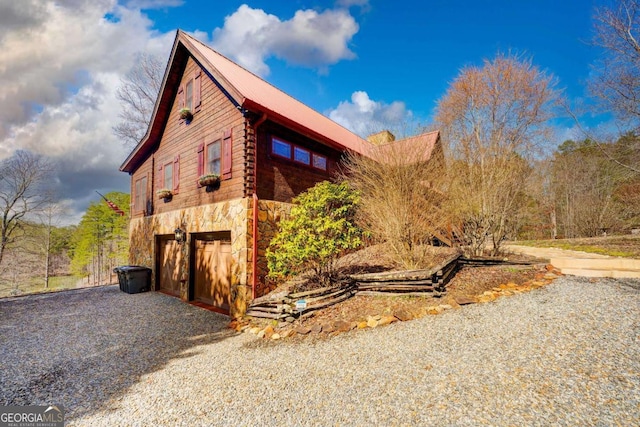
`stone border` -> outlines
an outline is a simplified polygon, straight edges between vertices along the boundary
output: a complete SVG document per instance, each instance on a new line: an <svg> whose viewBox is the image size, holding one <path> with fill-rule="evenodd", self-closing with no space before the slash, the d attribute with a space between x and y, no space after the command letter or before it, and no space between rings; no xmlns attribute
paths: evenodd
<svg viewBox="0 0 640 427"><path fill-rule="evenodd" d="M398 310L392 314L386 315L368 315L366 321L356 322L349 322L339 319L323 324L317 324L310 327L300 326L295 327L289 322L280 322L277 326L271 325L264 327L257 326L249 321L234 320L228 326L238 332L253 334L262 339L278 340L290 337L319 335L331 336L357 329L375 328L400 321L408 321L421 318L427 315L437 315L452 309L459 309L461 306L480 303L490 303L501 297L505 297L527 292L544 287L563 275L560 271L553 266L549 264L545 267L547 272L543 275L520 285L512 282L500 285L472 298L456 298L456 306L442 304L435 306L427 306L417 313L409 312L403 309Z"/></svg>

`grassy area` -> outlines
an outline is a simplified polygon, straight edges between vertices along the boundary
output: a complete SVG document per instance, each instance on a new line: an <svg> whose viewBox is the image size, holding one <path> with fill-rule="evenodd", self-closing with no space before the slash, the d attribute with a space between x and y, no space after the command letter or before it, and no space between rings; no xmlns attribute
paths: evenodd
<svg viewBox="0 0 640 427"><path fill-rule="evenodd" d="M37 293L50 292L59 290L76 288L76 286L81 277L69 275L70 276L51 276L49 282L49 287L45 289L43 281L41 278L34 278L27 282L18 285L18 295L33 294ZM10 283L2 282L0 285L0 298L14 295L15 285Z"/></svg>
<svg viewBox="0 0 640 427"><path fill-rule="evenodd" d="M626 235L622 236L614 236L586 238L546 240L524 241L512 242L515 244L540 247L549 247L587 252L618 257L633 258L640 258L640 235Z"/></svg>

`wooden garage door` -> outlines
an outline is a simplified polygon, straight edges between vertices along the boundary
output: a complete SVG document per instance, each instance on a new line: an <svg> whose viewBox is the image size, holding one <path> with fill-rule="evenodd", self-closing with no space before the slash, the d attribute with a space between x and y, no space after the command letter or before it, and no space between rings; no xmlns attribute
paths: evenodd
<svg viewBox="0 0 640 427"><path fill-rule="evenodd" d="M194 299L219 308L228 312L229 308L229 301L231 278L231 242L222 240L212 240L196 239L195 246L195 266Z"/></svg>
<svg viewBox="0 0 640 427"><path fill-rule="evenodd" d="M178 296L180 295L180 286L179 267L181 260L182 254L180 246L173 238L160 238L158 241L159 250L158 269L159 273L157 277L159 281L158 289L167 293Z"/></svg>

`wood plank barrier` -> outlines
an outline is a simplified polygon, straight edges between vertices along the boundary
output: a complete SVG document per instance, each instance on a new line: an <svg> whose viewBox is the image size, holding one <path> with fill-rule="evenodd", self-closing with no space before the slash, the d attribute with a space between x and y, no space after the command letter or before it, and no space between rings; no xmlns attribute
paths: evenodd
<svg viewBox="0 0 640 427"><path fill-rule="evenodd" d="M433 296L438 297L445 293L448 284L462 266L483 266L503 264L520 265L529 263L517 262L512 262L491 258L464 258L460 254L456 254L435 267L430 269L385 272L349 275L345 282L336 285L302 292L291 293L283 292L271 294L254 299L250 305L246 314L253 317L265 318L291 322L298 318L314 311L340 302L350 298L355 295L418 296ZM302 300L306 304L304 308L300 308L296 304Z"/></svg>

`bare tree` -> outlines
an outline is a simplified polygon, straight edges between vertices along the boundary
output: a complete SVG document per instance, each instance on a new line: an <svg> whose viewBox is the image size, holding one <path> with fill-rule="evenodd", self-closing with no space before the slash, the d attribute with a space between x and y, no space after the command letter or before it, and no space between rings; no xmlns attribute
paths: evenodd
<svg viewBox="0 0 640 427"><path fill-rule="evenodd" d="M594 18L595 22L595 35L593 43L603 49L603 54L599 61L594 65L594 77L589 83L589 87L592 93L598 97L607 111L612 111L632 125L633 129L637 132L640 125L640 0L617 0L614 7L607 7L597 8Z"/></svg>
<svg viewBox="0 0 640 427"><path fill-rule="evenodd" d="M444 239L451 218L443 208L444 195L441 189L444 165L441 146L438 142L433 148L403 141L395 141L372 149L368 156L350 154L345 164L344 178L350 182L352 187L360 192L361 198L358 209L358 220L361 226L370 232L375 241L388 244L391 252L391 260L407 269L424 268L430 267L429 262L433 250L431 246L435 238Z"/></svg>
<svg viewBox="0 0 640 427"><path fill-rule="evenodd" d="M486 60L482 67L468 67L462 70L438 104L436 118L447 147L449 186L447 192L450 210L456 213L463 230L469 253L480 255L488 243L493 243L493 254L498 253L501 242L518 227L511 222L519 206L516 202L521 198L526 181L532 170L529 162L550 136L550 128L547 123L554 115L553 108L558 97L553 77L537 69L529 60L511 55L499 55L491 61Z"/></svg>
<svg viewBox="0 0 640 427"><path fill-rule="evenodd" d="M52 249L55 244L55 236L54 232L56 227L59 223L61 217L67 210L63 205L51 202L46 204L42 210L37 216L38 220L32 237L34 241L33 247L37 255L42 259L44 264L43 268L44 272L43 276L44 288L49 288L50 277L52 272L52 263L53 251Z"/></svg>
<svg viewBox="0 0 640 427"><path fill-rule="evenodd" d="M141 54L138 59L137 64L121 81L121 85L115 94L123 106L119 117L123 120L113 128L114 132L128 148L134 148L146 133L153 110L162 82L164 70L163 62L157 57L147 54Z"/></svg>
<svg viewBox="0 0 640 427"><path fill-rule="evenodd" d="M23 236L24 222L30 215L34 215L42 210L47 204L50 198L50 193L46 190L47 179L51 171L51 166L48 160L40 155L25 151L17 151L11 157L0 162L0 272L2 268L2 262L7 248L15 243Z"/></svg>

